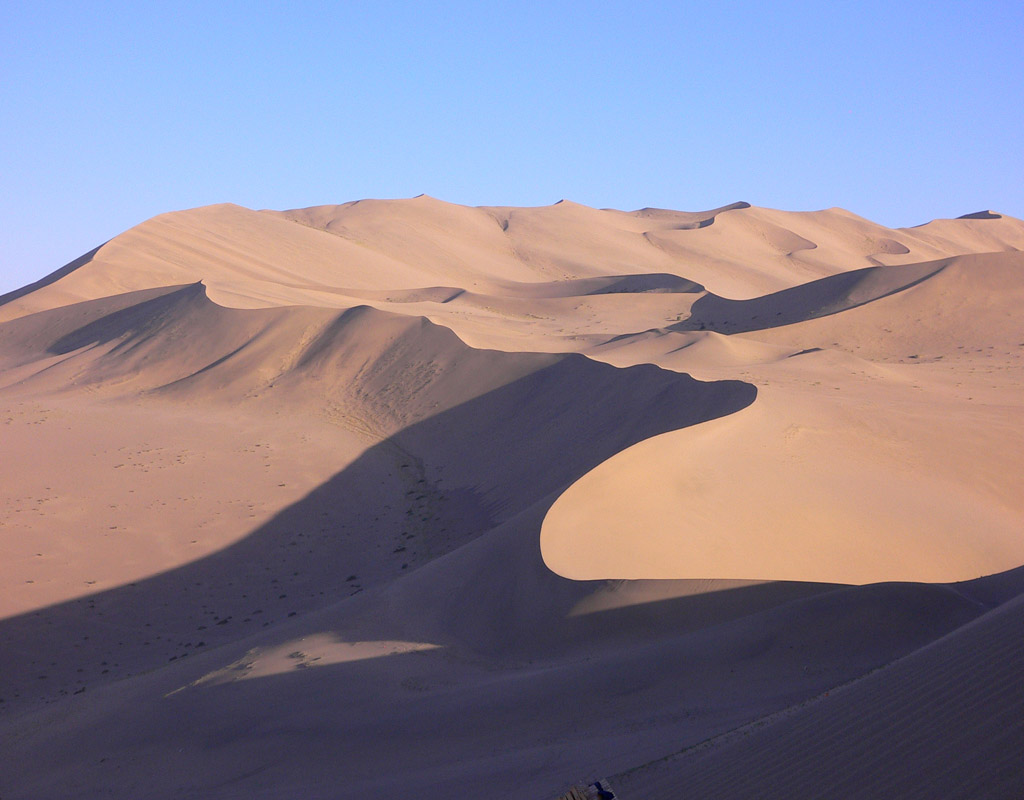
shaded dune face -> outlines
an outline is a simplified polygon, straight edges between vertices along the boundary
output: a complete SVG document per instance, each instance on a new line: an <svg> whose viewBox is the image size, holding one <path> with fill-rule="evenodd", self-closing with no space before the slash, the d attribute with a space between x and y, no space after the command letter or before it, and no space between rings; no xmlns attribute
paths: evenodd
<svg viewBox="0 0 1024 800"><path fill-rule="evenodd" d="M737 203L706 211L592 209L566 200L543 208L461 207L424 196L274 212L222 205L156 216L0 302L0 748L18 770L0 770L3 797L130 796L325 796L342 790L364 797L554 797L574 783L609 774L620 797L764 796L913 794L1009 797L1021 794L1016 671L1024 573L1024 407L1021 400L1024 222L988 211L895 231L837 208L796 214Z"/></svg>
<svg viewBox="0 0 1024 800"><path fill-rule="evenodd" d="M748 300L731 300L706 293L692 305L689 319L669 327L678 331L710 330L722 333L742 333L782 326L839 313L907 289L933 276L946 267L948 262L941 261L895 267L874 267L846 272L761 297Z"/></svg>
<svg viewBox="0 0 1024 800"><path fill-rule="evenodd" d="M1024 658L1018 632L1024 617L1019 597L886 668L838 690L826 693L806 706L669 759L612 778L624 796L667 800L692 791L704 796L757 796L777 798L812 795L851 796L879 792L892 796L971 796L1007 798L1019 795L1024 779L1006 755L1024 746L1024 732L1018 723L1024 704L1016 685ZM906 770L905 761L912 760L916 769Z"/></svg>

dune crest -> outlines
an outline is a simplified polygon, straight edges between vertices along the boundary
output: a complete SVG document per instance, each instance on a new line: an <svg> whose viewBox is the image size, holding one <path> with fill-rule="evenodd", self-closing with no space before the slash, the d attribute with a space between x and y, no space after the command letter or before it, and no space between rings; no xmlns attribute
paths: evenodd
<svg viewBox="0 0 1024 800"><path fill-rule="evenodd" d="M13 770L0 770L0 795L163 797L315 796L342 791L360 797L553 797L607 775L622 800L762 790L766 774L781 797L825 787L835 796L884 796L920 786L930 795L1021 796L1015 676L1024 587L1024 333L1024 221L989 211L893 230L838 208L789 213L738 202L706 211L594 209L568 200L533 208L459 206L423 195L271 212L224 204L163 214L138 225L31 285L0 298L0 743ZM955 758L937 735L955 720Z"/></svg>

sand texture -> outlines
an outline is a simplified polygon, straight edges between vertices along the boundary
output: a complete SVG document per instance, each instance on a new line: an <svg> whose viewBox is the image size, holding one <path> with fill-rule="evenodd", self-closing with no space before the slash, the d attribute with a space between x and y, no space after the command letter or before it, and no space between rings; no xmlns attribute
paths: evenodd
<svg viewBox="0 0 1024 800"><path fill-rule="evenodd" d="M226 204L163 214L134 227L0 303L0 798L552 798L594 778L607 778L621 799L799 797L1024 797L1024 222L992 211L892 230L840 209L795 213L735 204L704 212L597 210L567 201L541 208L463 207L425 197L264 212Z"/></svg>

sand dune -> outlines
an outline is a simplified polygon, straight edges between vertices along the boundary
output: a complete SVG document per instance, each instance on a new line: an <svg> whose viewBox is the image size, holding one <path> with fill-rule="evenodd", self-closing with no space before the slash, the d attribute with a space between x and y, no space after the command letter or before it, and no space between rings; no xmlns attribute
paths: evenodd
<svg viewBox="0 0 1024 800"><path fill-rule="evenodd" d="M771 331L758 331L756 339L795 345L830 341L830 346L878 362L959 358L972 353L1013 363L1023 354L1019 310L1024 294L1021 276L1024 272L1024 255L1017 252L964 256L937 263L942 267L925 280L907 286L905 291L831 318L809 320Z"/></svg>
<svg viewBox="0 0 1024 800"><path fill-rule="evenodd" d="M706 285L709 290L727 297L748 298L846 270L883 263L919 262L960 254L1024 249L1024 222L1010 218L943 220L899 231L883 228L839 209L808 213L782 212L736 204L705 213L597 210L566 201L539 208L469 208L423 196L409 200L367 201L285 212L255 211L227 204L164 214L136 226L31 287L0 297L0 319L129 291L204 281L214 296L235 307L316 304L344 290L394 291L441 285L470 290L510 281L532 282L647 273L668 273Z"/></svg>
<svg viewBox="0 0 1024 800"><path fill-rule="evenodd" d="M46 396L59 403L62 444L77 443L74 468L90 477L88 495L76 490L71 497L83 506L68 522L89 524L68 543L53 534L42 547L50 567L44 570L35 553L13 546L6 569L19 590L8 597L7 613L84 595L95 583L135 582L206 555L214 565L195 580L167 573L155 585L215 587L220 573L245 581L249 590L220 603L219 619L244 616L254 606L278 605L280 570L288 566L287 583L302 590L296 609L318 606L447 552L574 480L623 447L656 434L732 412L753 400L753 388L738 380L706 384L647 364L621 370L575 355L513 354L469 349L448 330L424 320L358 307L342 312L300 308L228 310L211 303L198 285L100 301L19 319L4 326L7 340L38 347L44 367L7 388L14 398ZM186 639L216 600L216 587L177 601L166 618L147 620ZM236 475L221 471L213 484L181 463L210 457L201 443L207 437L210 449L245 462ZM160 445L127 449L116 431L102 442L112 414L96 406L97 398L108 398L117 414L131 421L126 439L158 439ZM9 439L12 458L33 459L34 427L45 415L39 410ZM115 570L80 551L126 547ZM543 431L554 451L539 464L526 430ZM149 471L170 468L176 473L164 499L148 479ZM98 486L105 472L126 509L114 515ZM191 424L194 414L203 427L196 434L170 439L174 425ZM306 464L302 452L318 436L316 463ZM61 611L74 619L93 610L79 603ZM25 503L7 508L7 525L16 525ZM71 660L47 679L71 681ZM242 556L226 549L231 522ZM331 446L339 473L324 474ZM266 549L278 552L274 569L264 568ZM333 569L359 577L335 584ZM310 492L300 506L287 506L303 488ZM115 527L87 522L90 516L107 521L118 517ZM308 422L281 422L281 416L308 416ZM49 324L48 316L58 312L68 325ZM40 463L34 479L51 483ZM138 603L152 615L159 602ZM299 432L302 443L281 442ZM47 528L45 515L32 521ZM48 649L37 640L32 651Z"/></svg>
<svg viewBox="0 0 1024 800"><path fill-rule="evenodd" d="M639 444L603 464L560 497L546 520L541 542L548 565L572 578L658 578L716 576L751 579L776 578L852 583L892 580L950 581L1008 570L1024 561L1020 531L1024 442L1019 436L1020 405L1013 387L1024 358L1018 322L1024 264L1017 253L961 257L905 267L874 268L832 277L756 300L723 302L707 294L695 304L692 318L653 336L627 337L590 352L620 365L643 359L712 376L726 366L743 364L765 375L756 405L742 414ZM710 298L720 329L745 331L764 321L755 338L782 346L773 349L737 338L726 350L672 331L704 326L697 308ZM876 363L930 361L927 381L918 369L912 382ZM856 355L855 360L831 357L831 349ZM790 313L804 320L785 324ZM943 358L962 366L941 367Z"/></svg>
<svg viewBox="0 0 1024 800"><path fill-rule="evenodd" d="M1024 222L992 211L893 230L839 209L789 213L737 203L703 212L593 209L568 201L538 208L464 207L423 196L276 212L221 205L164 214L133 228L37 282L0 298L0 753L0 795L7 797L276 797L556 797L574 784L609 776L620 797L875 796L1014 797L1021 793L1018 659L1024 537L1024 335L1021 328Z"/></svg>
<svg viewBox="0 0 1024 800"><path fill-rule="evenodd" d="M1020 523L1024 509L1019 480L1023 467L1024 442L1016 428L1017 413L992 413L959 419L956 458L949 458L948 442L935 431L956 413L956 404L941 405L933 398L899 402L897 394L846 385L838 392L801 394L762 388L754 406L736 415L640 443L608 460L561 495L547 517L540 541L547 565L560 574L574 579L720 577L862 583L890 580L951 581L1004 571L1024 563Z"/></svg>
<svg viewBox="0 0 1024 800"><path fill-rule="evenodd" d="M741 732L698 746L664 762L639 768L613 779L624 797L669 798L710 796L779 798L820 794L853 798L888 796L932 798L1013 797L1024 791L1024 781L1018 757L1024 742L1020 688L1022 605L1019 597L916 652L860 680L817 697L808 704L781 715L764 719Z"/></svg>
<svg viewBox="0 0 1024 800"><path fill-rule="evenodd" d="M839 313L907 289L933 276L949 264L945 261L893 267L873 267L842 273L750 300L732 300L708 293L695 302L686 321L671 326L677 330L709 329L724 333L736 333L773 328Z"/></svg>

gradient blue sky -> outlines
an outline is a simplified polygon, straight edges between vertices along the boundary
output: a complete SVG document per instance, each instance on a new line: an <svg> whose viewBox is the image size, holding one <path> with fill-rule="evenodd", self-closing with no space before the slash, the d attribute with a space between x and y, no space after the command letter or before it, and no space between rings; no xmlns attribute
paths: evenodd
<svg viewBox="0 0 1024 800"><path fill-rule="evenodd" d="M1024 3L1016 2L933 3L597 2L106 3L6 2L0 14L0 293L34 280L142 220L165 211L224 201L256 208L288 208L374 197L434 196L462 204L544 205L564 197L597 207L703 209L738 200L795 211L840 206L887 225L900 227L989 208L1024 217Z"/></svg>

